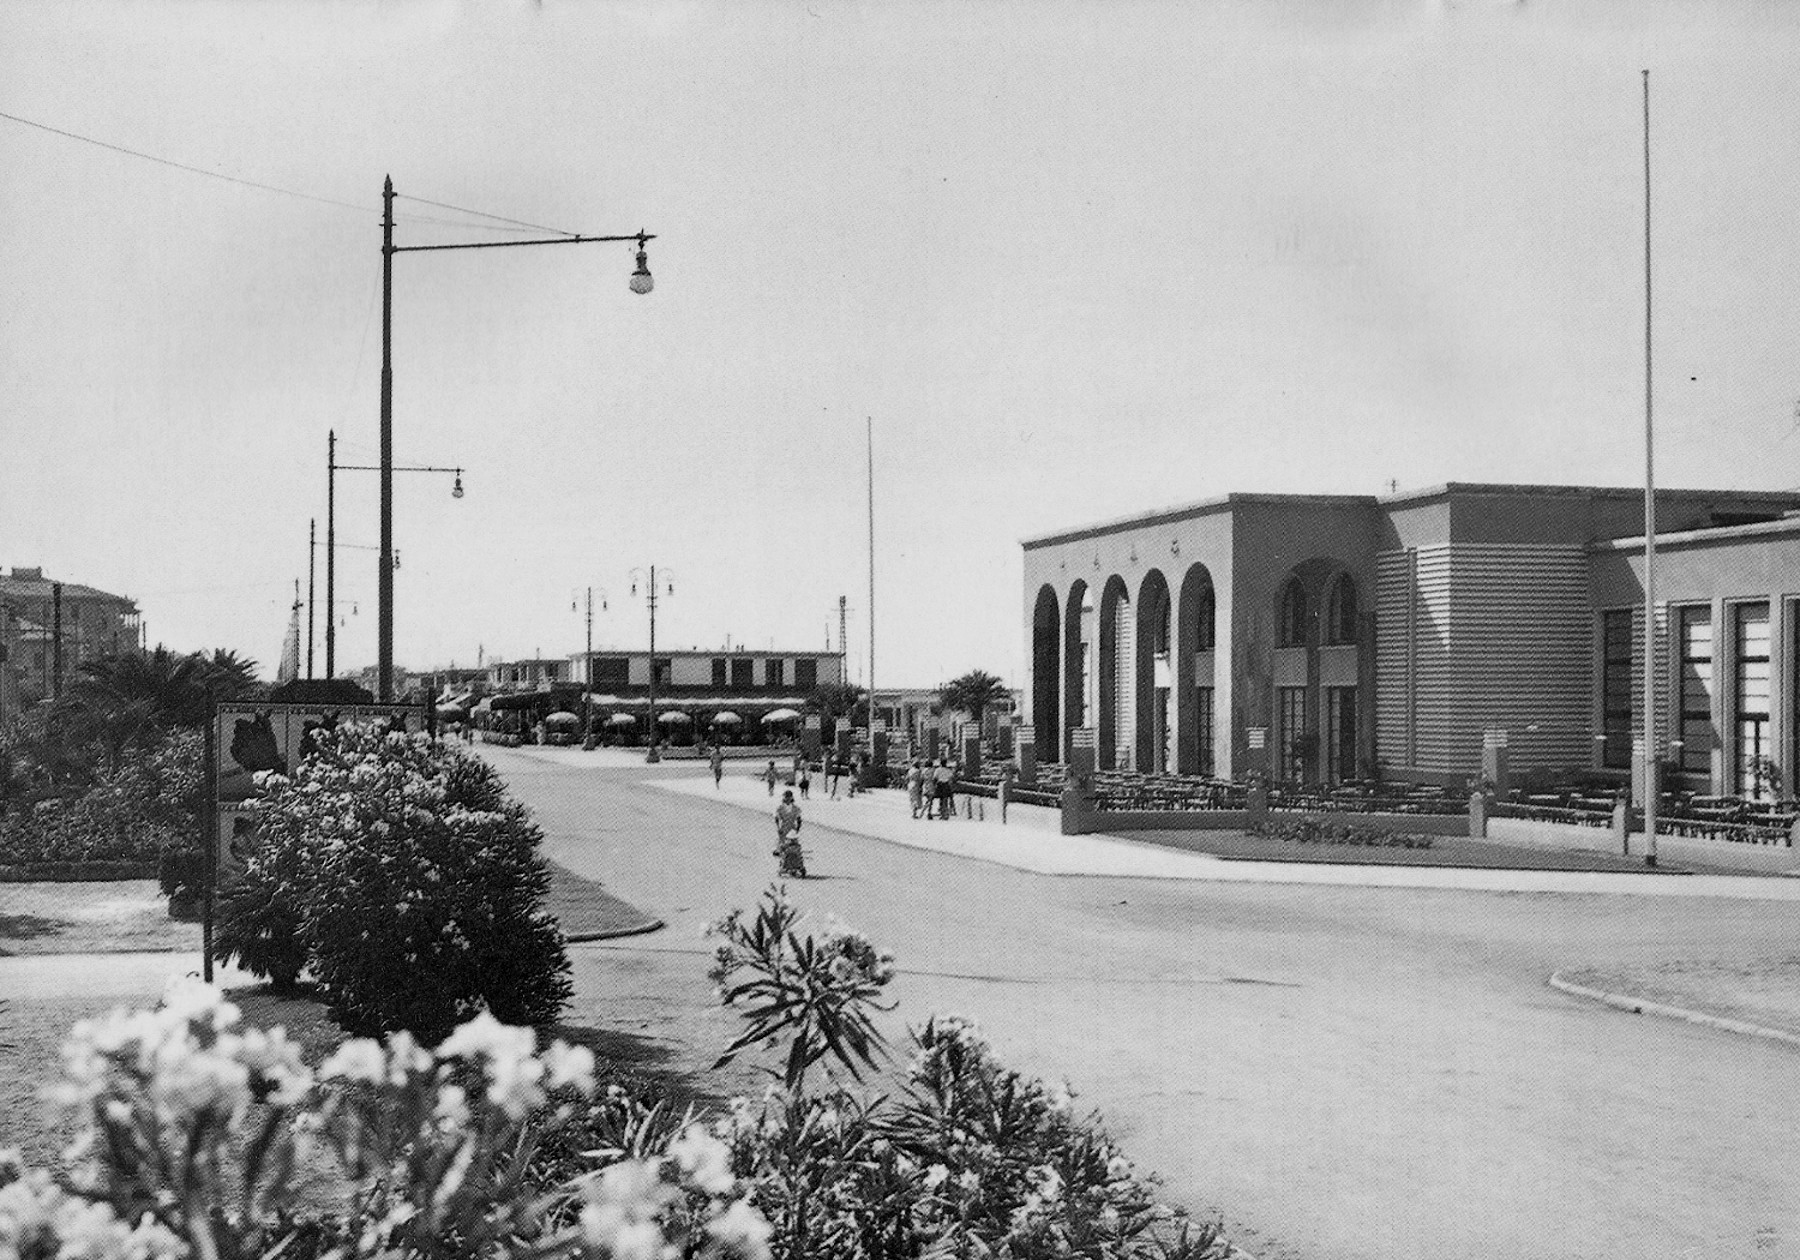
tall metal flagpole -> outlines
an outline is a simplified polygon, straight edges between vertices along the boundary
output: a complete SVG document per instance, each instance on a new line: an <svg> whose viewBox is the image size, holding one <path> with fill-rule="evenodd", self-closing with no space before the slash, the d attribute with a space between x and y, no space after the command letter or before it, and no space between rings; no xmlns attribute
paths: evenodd
<svg viewBox="0 0 1800 1260"><path fill-rule="evenodd" d="M1656 866L1657 810L1659 789L1656 736L1655 683L1656 648L1655 641L1655 582L1656 536L1653 442L1651 212L1650 126L1649 69L1643 70L1644 167L1645 359L1645 569L1644 590L1643 743L1645 798L1646 866Z"/></svg>
<svg viewBox="0 0 1800 1260"><path fill-rule="evenodd" d="M869 598L868 618L869 632L869 655L868 678L870 734L872 752L875 717L875 592L874 493L872 439L872 416L867 418L866 429L868 479L868 552Z"/></svg>
<svg viewBox="0 0 1800 1260"><path fill-rule="evenodd" d="M314 676L315 576L317 543L316 538L316 518L309 519L309 552L307 590L307 616L306 677L310 682Z"/></svg>

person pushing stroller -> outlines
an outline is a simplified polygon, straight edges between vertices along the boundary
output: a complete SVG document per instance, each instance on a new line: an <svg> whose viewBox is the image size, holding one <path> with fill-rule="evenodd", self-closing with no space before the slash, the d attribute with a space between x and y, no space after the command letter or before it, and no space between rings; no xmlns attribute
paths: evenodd
<svg viewBox="0 0 1800 1260"><path fill-rule="evenodd" d="M807 874L799 837L803 819L792 790L784 790L782 800L774 815L779 847L774 851L779 860L779 873L781 877L806 878Z"/></svg>

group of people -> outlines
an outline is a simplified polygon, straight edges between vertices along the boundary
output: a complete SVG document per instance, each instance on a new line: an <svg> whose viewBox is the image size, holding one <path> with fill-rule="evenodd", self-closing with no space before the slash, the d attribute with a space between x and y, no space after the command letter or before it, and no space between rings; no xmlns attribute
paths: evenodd
<svg viewBox="0 0 1800 1260"><path fill-rule="evenodd" d="M828 752L821 757L820 767L830 799L838 799L841 781L848 777L848 796L855 797L861 789L866 763L863 754L859 751L851 756L847 768L843 760ZM800 799L809 799L813 766L803 754L797 754L785 776L773 759L769 760L761 776L766 783L769 795L773 797L776 785L784 779L786 784L799 790ZM722 781L722 759L715 750L712 767L716 786Z"/></svg>
<svg viewBox="0 0 1800 1260"><path fill-rule="evenodd" d="M939 757L934 764L916 757L909 765L905 781L911 815L914 819L935 817L946 820L955 816L954 790L955 772L947 758Z"/></svg>

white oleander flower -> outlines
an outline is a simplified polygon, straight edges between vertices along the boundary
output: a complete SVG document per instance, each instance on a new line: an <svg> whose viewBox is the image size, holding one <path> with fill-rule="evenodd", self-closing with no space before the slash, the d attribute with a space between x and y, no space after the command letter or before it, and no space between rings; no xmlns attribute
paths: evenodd
<svg viewBox="0 0 1800 1260"><path fill-rule="evenodd" d="M585 1047L556 1041L549 1046L543 1057L547 1084L550 1089L573 1086L584 1096L590 1096L594 1091L596 1062L592 1051Z"/></svg>
<svg viewBox="0 0 1800 1260"><path fill-rule="evenodd" d="M728 1148L698 1125L688 1125L668 1148L668 1152L688 1181L712 1196L721 1197L730 1193L737 1183L730 1169L730 1157Z"/></svg>

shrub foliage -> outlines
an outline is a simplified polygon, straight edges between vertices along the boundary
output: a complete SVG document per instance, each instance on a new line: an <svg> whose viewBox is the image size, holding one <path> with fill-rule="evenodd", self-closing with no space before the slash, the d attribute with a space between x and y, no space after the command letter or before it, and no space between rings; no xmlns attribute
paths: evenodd
<svg viewBox="0 0 1800 1260"><path fill-rule="evenodd" d="M402 1028L432 1043L481 1009L510 1024L543 1024L555 1019L571 992L562 933L543 905L551 874L538 851L542 836L487 765L453 747L435 747L426 739L354 724L316 734L316 749L290 777L269 776L257 804L258 838L245 871L221 895L216 954L279 983L292 983L303 967L311 970L339 1023L352 1032L373 1034Z"/></svg>

